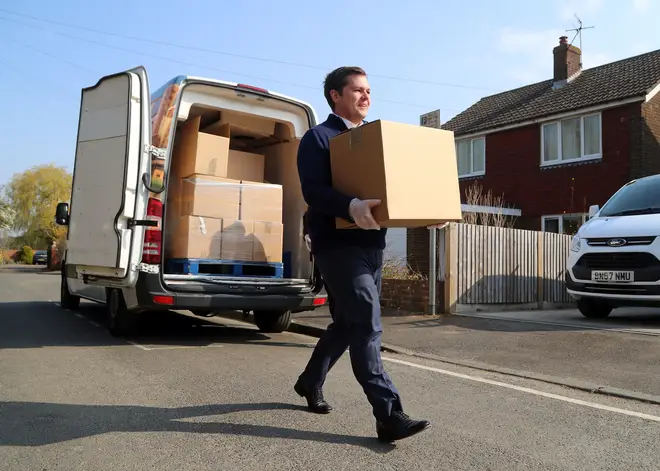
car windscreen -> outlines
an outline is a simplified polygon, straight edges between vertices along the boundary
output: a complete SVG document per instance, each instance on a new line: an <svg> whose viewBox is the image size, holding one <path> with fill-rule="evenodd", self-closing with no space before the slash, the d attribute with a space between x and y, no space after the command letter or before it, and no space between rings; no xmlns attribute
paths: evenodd
<svg viewBox="0 0 660 471"><path fill-rule="evenodd" d="M660 213L660 176L638 180L625 186L616 194L609 201L601 210L599 216L602 217L625 216L629 215L652 214Z"/></svg>

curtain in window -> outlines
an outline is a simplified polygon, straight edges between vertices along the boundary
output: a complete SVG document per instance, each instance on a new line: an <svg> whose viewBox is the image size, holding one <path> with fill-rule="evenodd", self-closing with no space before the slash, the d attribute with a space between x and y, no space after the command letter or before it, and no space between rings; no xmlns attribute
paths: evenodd
<svg viewBox="0 0 660 471"><path fill-rule="evenodd" d="M562 160L576 159L581 157L581 127L580 118L575 118L562 121L561 125L562 141Z"/></svg>
<svg viewBox="0 0 660 471"><path fill-rule="evenodd" d="M471 173L470 164L470 141L469 140L465 141L462 141L457 144L457 149L458 171L459 175L466 175Z"/></svg>
<svg viewBox="0 0 660 471"><path fill-rule="evenodd" d="M601 154L600 143L600 115L592 115L584 118L584 146L585 156Z"/></svg>
<svg viewBox="0 0 660 471"><path fill-rule="evenodd" d="M558 125L555 123L547 125L543 125L543 158L544 162L549 162L558 160Z"/></svg>
<svg viewBox="0 0 660 471"><path fill-rule="evenodd" d="M481 138L473 141L472 156L472 172L483 172L485 169L485 138Z"/></svg>

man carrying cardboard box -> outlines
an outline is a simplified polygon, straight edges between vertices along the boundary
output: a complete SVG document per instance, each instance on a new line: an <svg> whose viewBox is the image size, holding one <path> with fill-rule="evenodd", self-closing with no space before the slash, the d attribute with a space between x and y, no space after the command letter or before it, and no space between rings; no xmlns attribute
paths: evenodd
<svg viewBox="0 0 660 471"><path fill-rule="evenodd" d="M404 412L399 394L383 367L380 353L382 329L380 306L381 277L386 229L381 229L371 214L371 208L379 204L378 200L362 200L338 192L332 185L329 143L331 138L349 129L363 124L370 105L370 88L365 71L357 67L340 67L326 76L324 87L325 97L332 111L326 121L311 129L301 139L298 152L298 168L303 194L308 206L306 221L312 252L328 293L332 322L319 340L306 368L293 388L301 397L305 397L311 410L318 413L329 413L332 408L323 398L322 388L328 372L349 347L353 371L372 406L378 438L383 441L390 442L411 436L431 426L427 420L412 420ZM359 229L336 229L335 217L355 222Z"/></svg>

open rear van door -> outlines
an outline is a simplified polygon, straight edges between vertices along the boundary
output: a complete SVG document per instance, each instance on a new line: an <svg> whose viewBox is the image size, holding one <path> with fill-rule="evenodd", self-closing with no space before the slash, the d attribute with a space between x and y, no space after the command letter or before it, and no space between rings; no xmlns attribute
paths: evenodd
<svg viewBox="0 0 660 471"><path fill-rule="evenodd" d="M66 256L67 276L82 279L87 283L124 287L134 286L137 280L144 234L144 226L154 225L145 219L149 191L147 187L151 163L151 153L155 151L151 145L150 100L148 79L145 68L139 67L130 70L101 78L95 86L82 90L82 95L69 218L69 227Z"/></svg>

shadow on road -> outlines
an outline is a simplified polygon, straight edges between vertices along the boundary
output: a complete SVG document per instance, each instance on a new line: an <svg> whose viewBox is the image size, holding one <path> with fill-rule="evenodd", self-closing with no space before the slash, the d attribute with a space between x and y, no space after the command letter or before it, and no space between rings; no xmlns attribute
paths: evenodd
<svg viewBox="0 0 660 471"><path fill-rule="evenodd" d="M279 410L306 411L306 407L281 403L227 404L166 408L140 406L88 405L23 402L0 402L0 446L41 446L116 432L176 432L246 436L281 439L288 439L350 445L363 447L379 453L386 453L394 449L394 445L380 443L374 438L320 432L262 425L244 424L232 422L200 422L180 421L186 419L242 412Z"/></svg>
<svg viewBox="0 0 660 471"><path fill-rule="evenodd" d="M14 302L0 304L0 349L10 349L52 347L97 347L127 345L125 339L112 337L106 330L105 310L104 306L88 302L81 303L80 308L76 313L79 317L51 302ZM202 318L194 318L169 311L142 314L141 328L139 334L129 339L135 342L152 346L203 346L220 343L231 344L309 348L303 344L281 340L282 334L265 335L249 325L241 325L233 323L210 322Z"/></svg>
<svg viewBox="0 0 660 471"><path fill-rule="evenodd" d="M387 325L398 328L453 328L453 330L532 333L557 332L580 332L591 331L595 328L606 330L610 328L638 328L649 329L660 328L660 316L659 312L637 313L631 313L614 311L607 319L586 319L578 313L573 319L568 313L548 324L535 323L533 315L524 320L490 319L477 317L459 316L419 317L397 320ZM538 320L548 322L547 318Z"/></svg>

